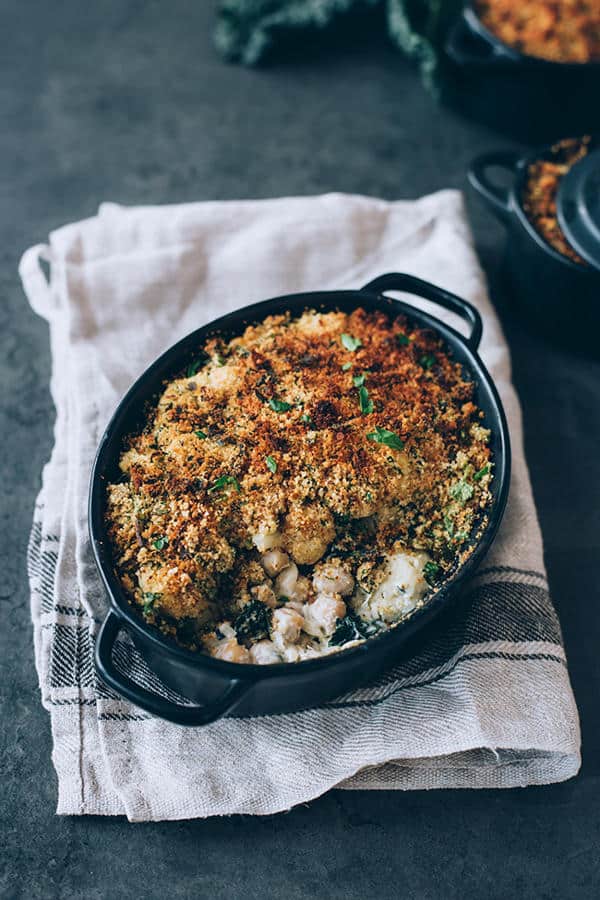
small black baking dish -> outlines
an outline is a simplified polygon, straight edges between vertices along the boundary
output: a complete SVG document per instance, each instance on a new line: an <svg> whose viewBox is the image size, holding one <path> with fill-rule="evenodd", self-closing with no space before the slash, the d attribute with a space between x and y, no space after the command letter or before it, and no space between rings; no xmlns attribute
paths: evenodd
<svg viewBox="0 0 600 900"><path fill-rule="evenodd" d="M494 151L480 155L472 162L468 172L469 182L490 210L507 228L505 267L513 291L519 318L528 320L531 326L573 348L597 355L599 351L598 330L600 326L600 149L595 149L575 165L562 180L557 195L558 220L568 241L586 262L578 263L553 248L536 230L528 217L523 204L523 194L529 166L535 161L554 158L555 146L547 146L525 156L512 151ZM510 188L501 187L489 176L493 169L507 171L512 177Z"/></svg>
<svg viewBox="0 0 600 900"><path fill-rule="evenodd" d="M527 55L506 44L484 26L476 12L476 4L468 1L448 34L445 49L449 65L450 85L448 97L453 106L468 116L517 138L532 142L553 140L565 134L597 131L600 126L600 62L577 63L552 61Z"/></svg>
<svg viewBox="0 0 600 900"><path fill-rule="evenodd" d="M442 289L406 274L385 274L360 290L305 293L275 298L235 311L193 332L159 357L133 385L118 407L103 436L93 467L90 490L89 527L96 562L110 600L110 608L96 643L96 665L101 678L118 693L150 713L181 725L204 725L226 715L258 715L313 707L351 690L393 663L405 641L448 604L489 548L500 524L508 493L510 473L510 447L505 416L496 390L476 351L483 331L480 316L469 303ZM106 485L118 475L118 462L124 437L140 427L144 407L158 395L165 380L177 376L196 355L199 346L214 332L229 338L242 332L248 324L262 321L268 315L288 311L296 316L306 309L351 311L359 307L387 312L392 316L404 314L417 325L433 329L476 384L475 401L485 416L485 424L491 431L494 476L491 486L493 498L486 524L466 562L427 602L404 622L362 644L328 656L300 662L269 665L236 664L184 649L145 621L129 601L114 570L105 525ZM126 630L149 666L167 686L198 705L178 705L139 686L115 666L112 650L121 629ZM467 338L433 316L406 303L383 295L386 289L423 297L453 312L469 325Z"/></svg>

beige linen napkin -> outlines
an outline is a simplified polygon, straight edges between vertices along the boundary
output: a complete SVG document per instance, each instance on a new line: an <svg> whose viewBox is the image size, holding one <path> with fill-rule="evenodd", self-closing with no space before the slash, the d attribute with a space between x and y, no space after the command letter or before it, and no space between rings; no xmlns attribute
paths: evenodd
<svg viewBox="0 0 600 900"><path fill-rule="evenodd" d="M32 531L29 562L36 657L43 702L50 713L59 786L59 814L125 814L132 820L176 819L235 813L272 813L311 799L333 787L376 788L506 787L563 780L576 774L580 763L578 718L569 682L558 623L548 595L540 535L522 446L520 411L510 379L509 355L474 253L460 193L444 191L413 202L385 202L364 197L333 194L316 197L134 208L105 204L93 218L61 228L50 236L49 245L31 248L22 258L21 275L30 304L50 322L53 363L52 391L57 411L54 450L45 470ZM474 302L484 316L482 354L503 398L512 436L514 463L509 505L499 536L464 597L417 655L368 685L321 708L285 715L223 720L202 729L184 729L153 718L107 691L95 678L91 648L107 605L91 556L85 517L91 460L103 430L123 392L157 354L185 334L226 311L274 295L306 290L356 288L386 271L405 271L436 282ZM116 651L132 675L161 689L124 636ZM39 266L40 257L50 262L49 286Z"/></svg>

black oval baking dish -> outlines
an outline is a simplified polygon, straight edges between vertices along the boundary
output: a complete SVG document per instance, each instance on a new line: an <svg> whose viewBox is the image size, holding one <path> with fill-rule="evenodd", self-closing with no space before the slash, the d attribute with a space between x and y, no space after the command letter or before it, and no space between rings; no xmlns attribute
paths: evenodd
<svg viewBox="0 0 600 900"><path fill-rule="evenodd" d="M492 151L476 157L469 167L468 177L472 186L490 210L507 229L505 268L513 293L519 318L527 320L534 329L574 349L597 355L600 351L600 343L597 336L600 323L600 269L594 265L577 263L554 248L539 234L526 214L522 199L528 168L534 161L554 158L551 144L524 156L512 151ZM503 169L514 177L510 187L501 187L491 179L489 174L491 169Z"/></svg>
<svg viewBox="0 0 600 900"><path fill-rule="evenodd" d="M600 127L600 105L597 98L600 85L600 61L584 63L550 61L525 54L503 42L483 24L476 11L476 4L468 1L448 34L445 49L450 71L449 102L466 115L517 138L530 142L550 141L565 134L595 131Z"/></svg>
<svg viewBox="0 0 600 900"><path fill-rule="evenodd" d="M359 290L304 293L274 298L237 310L193 332L161 355L132 386L118 407L103 436L94 463L90 484L89 527L96 563L110 599L110 609L103 624L95 648L96 667L102 679L117 692L150 713L181 725L204 725L226 715L246 716L288 711L315 706L347 692L371 678L393 663L405 641L447 605L490 547L504 512L510 480L510 447L506 420L495 386L476 352L483 331L479 314L469 303L438 287L406 274L383 275ZM114 570L105 525L106 486L118 473L118 462L124 437L139 427L144 408L158 395L165 381L179 374L196 356L199 345L215 332L228 338L241 333L248 324L262 321L266 316L288 311L297 316L306 309L351 311L359 307L395 315L403 313L420 326L433 329L476 384L475 399L491 432L490 444L494 464L493 499L485 526L466 562L431 598L405 621L355 647L316 659L271 665L235 664L185 649L147 623L131 605ZM125 629L149 666L168 687L199 705L185 706L171 702L134 683L116 667L111 654L120 629ZM431 315L381 293L387 289L423 297L455 313L469 324L468 338Z"/></svg>

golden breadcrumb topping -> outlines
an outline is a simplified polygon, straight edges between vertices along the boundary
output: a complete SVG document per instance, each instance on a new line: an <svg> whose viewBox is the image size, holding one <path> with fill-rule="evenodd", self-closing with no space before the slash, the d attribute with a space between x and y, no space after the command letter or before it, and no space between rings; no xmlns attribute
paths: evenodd
<svg viewBox="0 0 600 900"><path fill-rule="evenodd" d="M586 63L600 60L600 0L525 0L478 0L477 11L482 23L503 42L528 55L556 62Z"/></svg>
<svg viewBox="0 0 600 900"><path fill-rule="evenodd" d="M231 340L212 336L183 374L165 386L141 433L130 436L121 457L122 480L107 487L107 518L117 572L127 592L146 617L187 645L233 661L270 662L307 657L359 639L403 616L423 595L468 554L468 540L482 524L490 498L491 463L487 429L473 400L474 387L433 332L415 327L407 319L358 309L351 313L306 311L296 319L288 315L271 316ZM401 603L390 612L388 584Z"/></svg>
<svg viewBox="0 0 600 900"><path fill-rule="evenodd" d="M551 148L552 158L536 160L528 166L526 182L523 193L523 206L528 218L541 236L559 253L582 265L588 265L571 246L560 226L557 216L557 197L562 179L574 165L586 156L590 149L591 137L587 136L582 138L564 139L558 142Z"/></svg>

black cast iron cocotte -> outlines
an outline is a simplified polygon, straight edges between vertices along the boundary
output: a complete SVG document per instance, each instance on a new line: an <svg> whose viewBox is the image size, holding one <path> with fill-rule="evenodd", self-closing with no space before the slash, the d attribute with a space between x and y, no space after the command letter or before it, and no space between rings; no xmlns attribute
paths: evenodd
<svg viewBox="0 0 600 900"><path fill-rule="evenodd" d="M95 657L98 674L115 691L149 713L181 725L202 726L226 715L255 716L314 707L351 690L393 664L406 640L444 609L490 547L504 512L510 480L510 448L506 419L495 387L477 353L482 331L480 315L471 304L436 286L407 274L386 274L357 290L304 293L274 298L234 311L196 330L162 354L131 387L119 405L102 438L93 467L90 486L89 527L95 559L111 604L96 642ZM286 312L299 316L306 309L349 312L357 308L383 311L392 317L402 313L418 326L433 329L475 384L475 401L484 414L484 423L490 430L494 477L490 486L493 497L486 524L466 562L407 620L357 646L326 656L299 662L268 665L236 664L185 649L146 621L128 600L114 569L105 521L106 485L119 476L118 462L125 437L140 427L144 408L158 397L166 380L177 377L197 355L198 347L216 332L226 338L241 334L248 324L261 322L266 316ZM170 688L196 705L181 705L131 681L113 662L113 649L120 630L126 630L150 669ZM419 296L450 310L469 324L468 337L431 315L381 292L387 289Z"/></svg>
<svg viewBox="0 0 600 900"><path fill-rule="evenodd" d="M600 324L600 270L594 266L577 263L553 248L536 230L525 212L522 198L529 165L537 160L552 159L552 146L547 146L524 156L509 150L490 151L475 158L469 167L468 177L472 186L490 210L507 229L505 268L514 292L520 319L527 319L535 330L576 349L595 354L599 353L598 328ZM509 187L501 187L491 179L489 174L491 169L503 169L514 177Z"/></svg>
<svg viewBox="0 0 600 900"><path fill-rule="evenodd" d="M478 16L476 3L468 1L448 33L445 50L449 65L450 85L448 99L457 109L470 117L527 142L549 141L565 135L595 131L600 125L600 105L597 100L600 87L600 61L583 63L554 61L528 55L505 43L487 28Z"/></svg>

